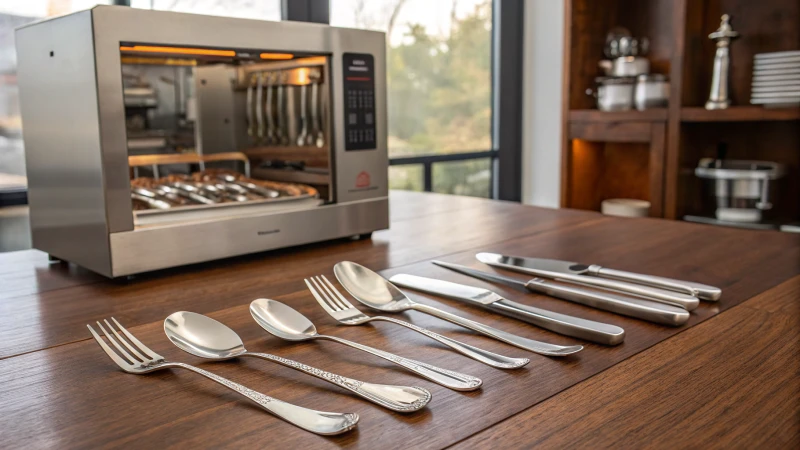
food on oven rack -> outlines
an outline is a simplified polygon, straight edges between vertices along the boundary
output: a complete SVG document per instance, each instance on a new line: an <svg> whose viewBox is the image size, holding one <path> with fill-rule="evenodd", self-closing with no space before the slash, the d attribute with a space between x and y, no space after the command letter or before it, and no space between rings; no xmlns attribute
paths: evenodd
<svg viewBox="0 0 800 450"><path fill-rule="evenodd" d="M185 206L213 205L223 203L261 203L274 199L291 197L316 198L318 194L317 190L307 185L251 179L233 170L219 169L208 169L187 175L173 174L159 178L138 177L131 180L131 194L133 209L137 211L157 209L170 209Z"/></svg>

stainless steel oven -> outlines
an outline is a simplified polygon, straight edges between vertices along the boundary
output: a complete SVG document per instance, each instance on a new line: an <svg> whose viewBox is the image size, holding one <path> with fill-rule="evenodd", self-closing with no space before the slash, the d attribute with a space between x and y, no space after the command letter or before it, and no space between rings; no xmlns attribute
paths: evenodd
<svg viewBox="0 0 800 450"><path fill-rule="evenodd" d="M93 9L24 26L16 31L18 67L33 245L57 259L72 262L107 276L113 277L341 237L365 235L388 226L385 38L383 33L302 23L247 20L99 5Z"/></svg>

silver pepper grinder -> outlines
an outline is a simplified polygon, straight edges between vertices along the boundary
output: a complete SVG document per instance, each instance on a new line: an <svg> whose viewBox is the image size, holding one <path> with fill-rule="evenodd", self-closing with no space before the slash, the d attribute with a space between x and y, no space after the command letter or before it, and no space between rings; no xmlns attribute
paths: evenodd
<svg viewBox="0 0 800 450"><path fill-rule="evenodd" d="M730 105L730 101L728 89L729 85L728 83L730 60L730 56L729 49L731 41L738 38L740 34L732 29L729 15L725 14L721 16L721 24L719 28L708 36L715 41L717 47L714 62L710 96L704 107L708 110L727 109Z"/></svg>

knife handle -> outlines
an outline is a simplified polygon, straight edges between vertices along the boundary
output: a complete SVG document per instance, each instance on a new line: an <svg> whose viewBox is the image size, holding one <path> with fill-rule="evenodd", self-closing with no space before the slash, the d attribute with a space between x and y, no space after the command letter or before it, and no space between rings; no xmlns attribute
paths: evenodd
<svg viewBox="0 0 800 450"><path fill-rule="evenodd" d="M678 306L688 311L695 309L699 304L699 300L695 297L686 294L643 285L603 278L597 276L587 275L561 274L554 274L553 279L560 281L573 282L578 284L612 290L645 298L652 301Z"/></svg>
<svg viewBox="0 0 800 450"><path fill-rule="evenodd" d="M495 311L519 319L537 326L560 334L578 338L605 345L618 345L624 341L625 333L624 329L613 325L593 321L554 312L503 299L485 306Z"/></svg>
<svg viewBox="0 0 800 450"><path fill-rule="evenodd" d="M526 283L526 288L532 291L542 293L599 309L665 325L679 326L688 321L690 314L684 309L676 306L605 292L534 278Z"/></svg>
<svg viewBox="0 0 800 450"><path fill-rule="evenodd" d="M678 280L662 277L646 275L630 272L606 268L596 265L589 266L589 273L599 277L631 282L683 293L697 297L704 300L713 301L717 301L721 295L721 291L719 288L695 282Z"/></svg>
<svg viewBox="0 0 800 450"><path fill-rule="evenodd" d="M537 353L552 356L563 356L577 352L583 349L581 345L567 346L561 346L533 340L509 333L439 309L431 306L419 303L414 303L410 306L415 310L426 313L461 326L494 338L500 341Z"/></svg>

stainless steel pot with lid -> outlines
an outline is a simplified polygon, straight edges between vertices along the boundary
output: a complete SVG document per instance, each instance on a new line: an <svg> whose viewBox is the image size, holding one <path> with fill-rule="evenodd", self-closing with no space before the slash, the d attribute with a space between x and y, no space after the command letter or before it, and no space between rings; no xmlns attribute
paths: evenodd
<svg viewBox="0 0 800 450"><path fill-rule="evenodd" d="M598 109L602 111L626 111L632 109L633 105L633 97L635 82L635 78L631 77L597 77L595 80L597 84L597 90L587 89L586 94L596 97Z"/></svg>

